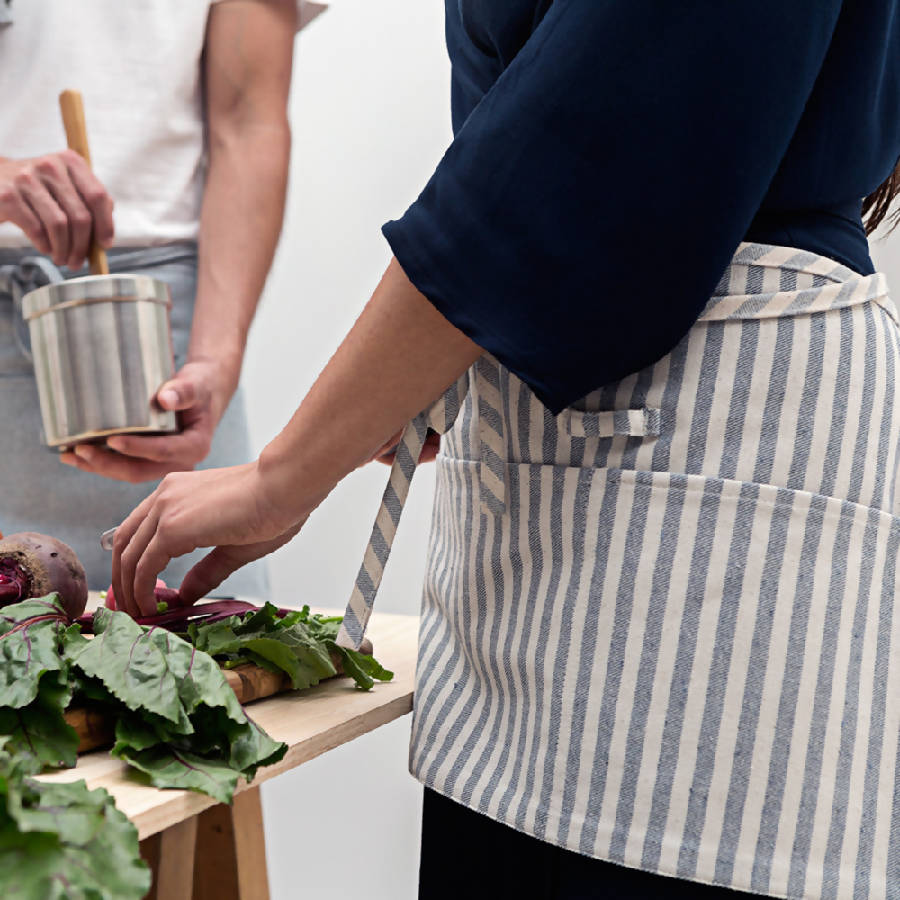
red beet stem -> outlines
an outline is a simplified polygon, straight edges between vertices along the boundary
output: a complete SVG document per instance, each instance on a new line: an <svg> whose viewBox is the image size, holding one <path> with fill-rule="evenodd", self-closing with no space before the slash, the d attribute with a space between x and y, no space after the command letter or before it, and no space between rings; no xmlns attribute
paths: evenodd
<svg viewBox="0 0 900 900"><path fill-rule="evenodd" d="M63 622L67 621L66 615L58 613L52 613L33 617L18 623L11 629L0 636L0 641L12 634L20 631L24 631L33 625L43 621L48 621L53 620Z"/></svg>
<svg viewBox="0 0 900 900"><path fill-rule="evenodd" d="M234 615L255 611L259 608L250 603L233 599L221 599L189 606L179 607L168 610L164 613L150 616L136 617L135 621L140 625L162 627L175 631L184 631L190 622L202 623L216 621ZM85 613L76 620L85 633L92 633L93 621L93 613Z"/></svg>
<svg viewBox="0 0 900 900"><path fill-rule="evenodd" d="M167 603L170 609L177 607L184 607L185 605L178 590L166 587L156 587L154 590L154 595L157 602L163 602Z"/></svg>
<svg viewBox="0 0 900 900"><path fill-rule="evenodd" d="M232 615L245 613L258 609L253 604L232 599L223 599L198 604L191 606L169 609L165 613L135 618L140 625L168 627L172 625L185 624L191 621L205 622L220 618L226 618Z"/></svg>

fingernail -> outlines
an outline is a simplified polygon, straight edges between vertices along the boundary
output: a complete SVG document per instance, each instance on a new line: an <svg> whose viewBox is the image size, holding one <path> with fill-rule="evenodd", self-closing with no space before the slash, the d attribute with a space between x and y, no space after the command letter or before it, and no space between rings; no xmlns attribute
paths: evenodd
<svg viewBox="0 0 900 900"><path fill-rule="evenodd" d="M165 388L160 391L158 398L161 405L168 408L176 406L180 399L178 394L173 388Z"/></svg>
<svg viewBox="0 0 900 900"><path fill-rule="evenodd" d="M74 449L75 454L82 459L89 462L96 456L96 449L89 445L77 445Z"/></svg>
<svg viewBox="0 0 900 900"><path fill-rule="evenodd" d="M62 464L69 466L76 466L75 460L71 456L71 454L63 454L65 455L60 455L59 460Z"/></svg>
<svg viewBox="0 0 900 900"><path fill-rule="evenodd" d="M125 446L125 443L123 439L118 437L111 437L106 440L106 446L118 452L122 452Z"/></svg>

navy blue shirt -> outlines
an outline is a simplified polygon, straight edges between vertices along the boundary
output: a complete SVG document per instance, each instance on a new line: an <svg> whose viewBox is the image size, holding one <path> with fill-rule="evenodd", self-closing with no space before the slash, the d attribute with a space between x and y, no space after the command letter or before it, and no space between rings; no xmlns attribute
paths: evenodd
<svg viewBox="0 0 900 900"><path fill-rule="evenodd" d="M445 317L524 380L554 413L598 387L647 366L669 352L694 323L740 240L795 246L829 256L865 274L873 270L860 217L861 200L889 175L900 154L900 0L446 0L446 36L451 59L454 140L420 197L399 221L387 223L384 232L405 273Z"/></svg>

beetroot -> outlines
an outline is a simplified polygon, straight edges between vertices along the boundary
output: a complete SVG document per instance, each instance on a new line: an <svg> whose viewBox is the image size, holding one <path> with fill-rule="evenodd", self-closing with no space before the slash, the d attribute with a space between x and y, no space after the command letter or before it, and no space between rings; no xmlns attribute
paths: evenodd
<svg viewBox="0 0 900 900"><path fill-rule="evenodd" d="M85 570L73 550L66 544L52 537L37 533L23 532L0 539L0 606L35 597L42 597L57 592L71 620L82 614L86 604L88 591Z"/></svg>

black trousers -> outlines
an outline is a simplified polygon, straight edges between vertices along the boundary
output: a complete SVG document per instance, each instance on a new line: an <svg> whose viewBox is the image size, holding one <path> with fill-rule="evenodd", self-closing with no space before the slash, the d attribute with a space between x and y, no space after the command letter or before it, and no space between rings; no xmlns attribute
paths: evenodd
<svg viewBox="0 0 900 900"><path fill-rule="evenodd" d="M760 896L644 872L591 858L551 845L496 822L426 788L424 800L419 890L419 900L549 900L650 900L676 898L687 900L738 900Z"/></svg>

